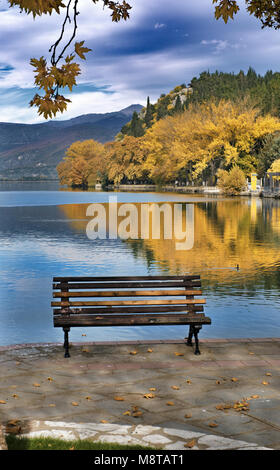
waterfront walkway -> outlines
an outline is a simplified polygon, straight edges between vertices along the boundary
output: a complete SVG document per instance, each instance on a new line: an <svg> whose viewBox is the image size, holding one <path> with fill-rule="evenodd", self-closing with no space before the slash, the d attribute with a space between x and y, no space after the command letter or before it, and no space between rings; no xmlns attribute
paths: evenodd
<svg viewBox="0 0 280 470"><path fill-rule="evenodd" d="M167 450L226 449L280 449L280 339L275 338L245 339L201 340L201 356L195 356L192 349L179 340L169 341L153 341L85 343L72 343L70 351L71 357L65 360L61 343L18 345L0 348L1 381L0 390L0 420L3 431L35 436L41 434L69 439L78 438L89 438L97 441L147 445Z"/></svg>

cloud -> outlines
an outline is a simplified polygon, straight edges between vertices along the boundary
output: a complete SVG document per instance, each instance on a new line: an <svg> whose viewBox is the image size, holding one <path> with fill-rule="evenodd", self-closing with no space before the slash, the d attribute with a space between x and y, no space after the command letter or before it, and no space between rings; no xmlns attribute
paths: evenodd
<svg viewBox="0 0 280 470"><path fill-rule="evenodd" d="M202 40L201 43L203 45L213 45L214 47L214 52L217 53L218 53L229 47L229 43L228 40L219 40L213 39L215 40Z"/></svg>
<svg viewBox="0 0 280 470"><path fill-rule="evenodd" d="M280 50L279 31L268 29L262 30L259 22L248 14L241 2L241 10L234 20L225 25L222 20L216 21L214 17L214 7L209 0L198 0L194 2L182 2L182 0L173 0L172 5L169 0L131 0L132 8L130 20L112 24L109 10L102 7L102 1L95 5L91 2L79 1L80 14L77 41L85 40L85 45L93 50L87 56L87 61L81 61L82 73L72 95L65 90L61 92L72 100L67 112L62 115L63 120L80 114L118 110L132 103L145 104L148 95L153 102L163 93L167 93L179 83L187 82L205 70L237 72L241 69L246 70L251 66L259 73L265 73L266 69L277 70ZM22 122L39 122L36 110L27 106L35 92L33 70L29 63L31 57L48 56L48 50L57 38L60 30L63 18L57 14L39 17L34 20L31 15L19 14L18 8L11 8L0 12L0 111L1 121Z"/></svg>
<svg viewBox="0 0 280 470"><path fill-rule="evenodd" d="M156 23L154 26L155 29L160 29L165 27L166 25L163 23Z"/></svg>

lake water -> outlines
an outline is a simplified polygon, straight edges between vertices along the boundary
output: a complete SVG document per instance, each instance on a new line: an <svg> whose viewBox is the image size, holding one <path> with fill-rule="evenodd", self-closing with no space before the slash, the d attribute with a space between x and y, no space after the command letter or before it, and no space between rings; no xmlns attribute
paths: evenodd
<svg viewBox="0 0 280 470"><path fill-rule="evenodd" d="M201 328L200 337L209 338L280 337L280 202L276 200L243 197L225 198L215 196L187 195L173 193L91 192L60 190L56 183L0 183L0 325L0 345L23 343L63 341L62 328L53 328L52 309L52 276L94 276L175 274L188 273L201 275L203 292L206 299L205 315L212 317L212 325ZM179 203L192 205L194 209L194 243L192 249L177 251L175 239L140 239L136 240L110 239L88 239L86 228L91 218L85 214L90 203L101 203L108 208L109 196L117 196L117 203L135 203L138 208L142 203L167 202L172 206ZM70 341L157 339L167 339L182 338L187 332L176 326L162 327L71 328Z"/></svg>

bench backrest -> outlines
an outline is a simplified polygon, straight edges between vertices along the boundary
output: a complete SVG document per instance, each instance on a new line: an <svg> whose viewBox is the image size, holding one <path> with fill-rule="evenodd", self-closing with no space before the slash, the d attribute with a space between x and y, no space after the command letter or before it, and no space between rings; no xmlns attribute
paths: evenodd
<svg viewBox="0 0 280 470"><path fill-rule="evenodd" d="M204 299L194 297L202 295L200 277L199 275L183 276L147 276L127 277L123 276L107 277L54 277L54 290L53 297L61 300L52 302L52 307L60 307L54 309L54 326L62 326L69 317L73 318L77 316L77 325L90 324L90 318L98 315L109 314L116 316L116 325L118 315L129 314L154 314L158 313L175 314L179 312L194 314L198 312L203 312Z"/></svg>

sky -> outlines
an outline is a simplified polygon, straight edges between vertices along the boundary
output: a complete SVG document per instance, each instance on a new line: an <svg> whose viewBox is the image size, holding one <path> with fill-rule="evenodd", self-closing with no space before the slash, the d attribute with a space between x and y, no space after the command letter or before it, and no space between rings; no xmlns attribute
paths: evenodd
<svg viewBox="0 0 280 470"><path fill-rule="evenodd" d="M148 95L153 104L162 93L167 93L178 85L189 82L205 70L237 73L241 70L247 71L250 66L262 76L267 70L280 71L280 30L276 31L268 28L262 29L259 21L247 13L243 0L239 0L240 11L234 19L225 24L222 19L217 21L214 16L214 6L211 0L128 0L132 7L130 19L112 24L109 9L103 9L102 4L93 4L92 0L79 0L78 30L75 41L85 40L85 45L93 50L87 54L87 61L80 61L82 72L71 94L66 88L61 94L71 99L67 111L55 119L68 119L84 114L118 111L132 104L146 104ZM59 36L63 17L57 14L45 15L34 20L32 16L21 13L17 7L9 8L5 0L0 0L0 122L34 123L45 122L43 118L38 116L36 108L29 107L29 102L37 91L34 85L33 68L29 65L30 58L49 57L49 49Z"/></svg>

